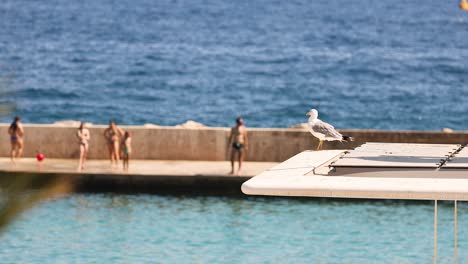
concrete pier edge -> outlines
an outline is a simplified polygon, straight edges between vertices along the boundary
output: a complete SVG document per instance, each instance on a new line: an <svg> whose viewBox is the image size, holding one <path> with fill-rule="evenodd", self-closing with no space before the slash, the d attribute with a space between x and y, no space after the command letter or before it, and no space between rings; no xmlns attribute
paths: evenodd
<svg viewBox="0 0 468 264"><path fill-rule="evenodd" d="M123 129L132 132L133 149L132 158L137 160L208 161L227 161L229 157L228 148L228 140L230 128L220 127L184 128L177 127L127 126L119 126ZM129 192L130 193L147 192L151 193L178 190L182 192L212 191L221 193L241 193L241 184L255 175L232 177L201 173L197 175L165 175L160 173L150 176L145 176L129 174L91 174L61 173L60 176L72 179L76 184L77 190L94 191L98 192L107 191ZM250 143L246 161L267 162L281 162L303 151L316 148L318 141L307 130L301 129L271 128L250 128L248 133ZM24 157L35 157L38 151L44 153L47 160L51 158L77 160L79 153L79 148L76 136L77 126L42 124L24 124L25 132L25 142ZM435 131L393 131L371 130L339 130L344 134L355 138L355 142L325 142L323 150L338 149L352 149L366 142L410 143L447 144L468 144L468 131L447 133ZM92 160L108 160L108 150L103 133L106 125L93 125L87 128L91 131L90 152L88 158ZM7 131L9 124L0 124L0 141L5 143L0 145L0 157L8 157L10 149L9 138ZM11 177L13 173L9 171L0 171L0 177Z"/></svg>
<svg viewBox="0 0 468 264"><path fill-rule="evenodd" d="M214 127L192 128L133 126L121 126L122 129L132 132L132 142L133 148L132 159L151 160L189 160L224 161L229 159L228 146L229 128L222 127L218 128ZM303 151L316 148L318 141L307 130L301 129L271 128L249 128L249 149L246 154L246 161L275 162L281 162ZM352 149L367 142L406 143L455 144L468 144L468 131L447 133L435 131L394 131L372 130L339 130L344 134L355 138L355 142L326 142L323 146L323 150L340 149ZM24 157L34 157L39 150L49 158L76 159L80 153L76 137L77 127L60 125L24 124L25 130L25 142ZM102 125L93 125L89 127L91 134L89 159L107 159L109 154L103 132L106 126ZM0 145L0 157L8 157L10 149L9 138L7 131L9 124L0 124L0 141L5 143Z"/></svg>

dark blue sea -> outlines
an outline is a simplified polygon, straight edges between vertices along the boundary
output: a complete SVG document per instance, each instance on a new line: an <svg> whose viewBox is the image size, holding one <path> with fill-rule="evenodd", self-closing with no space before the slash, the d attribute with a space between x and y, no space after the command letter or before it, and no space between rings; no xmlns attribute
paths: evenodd
<svg viewBox="0 0 468 264"><path fill-rule="evenodd" d="M231 126L235 117L242 115L249 127L288 127L306 120L305 112L313 107L319 110L321 118L341 128L403 129L436 130L446 127L458 130L468 130L468 12L459 11L457 1L289 0L209 0L0 0L0 106L16 102L16 112L0 117L0 122L9 122L14 115L20 114L25 122L44 123L70 119L102 124L113 118L122 124L145 124L176 125L190 119L212 126ZM76 194L62 199L47 201L25 214L0 234L0 263L428 263L432 262L433 232L433 204L429 202L414 202L228 197L161 195L106 195ZM439 211L439 263L453 263L453 206L442 202ZM459 261L465 264L468 259L468 206L461 202L459 212Z"/></svg>
<svg viewBox="0 0 468 264"><path fill-rule="evenodd" d="M105 123L112 118L123 124L145 124L175 125L190 119L212 126L230 126L236 116L244 116L249 127L286 127L306 120L305 112L312 107L319 109L321 118L340 128L404 129L437 130L445 127L468 131L468 13L458 9L458 2L453 0L441 1L299 0L285 1L239 0L233 1L205 0L83 0L77 1L55 0L42 1L24 0L1 0L0 8L0 83L3 94L2 101L16 101L16 112L0 118L1 122L9 122L13 115L20 114L25 122L46 123L62 120L84 120L94 123Z"/></svg>

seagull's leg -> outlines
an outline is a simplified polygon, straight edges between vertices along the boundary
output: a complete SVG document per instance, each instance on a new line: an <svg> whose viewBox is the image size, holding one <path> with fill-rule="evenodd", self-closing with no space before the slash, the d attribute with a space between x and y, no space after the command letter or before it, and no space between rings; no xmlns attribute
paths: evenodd
<svg viewBox="0 0 468 264"><path fill-rule="evenodd" d="M319 140L319 143L317 147L316 151L320 150L323 142L322 140Z"/></svg>

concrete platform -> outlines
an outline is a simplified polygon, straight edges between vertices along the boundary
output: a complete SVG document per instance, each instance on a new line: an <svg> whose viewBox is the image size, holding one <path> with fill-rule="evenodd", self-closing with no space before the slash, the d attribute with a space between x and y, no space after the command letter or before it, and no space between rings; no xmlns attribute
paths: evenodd
<svg viewBox="0 0 468 264"><path fill-rule="evenodd" d="M468 164L464 165L466 161L466 151L459 151L461 146L453 145L408 144L402 146L381 144L364 146L348 153L347 151L305 151L249 180L242 185L242 191L248 195L297 196L351 198L404 199L431 200L468 200ZM457 164L457 170L444 169L450 158Z"/></svg>
<svg viewBox="0 0 468 264"><path fill-rule="evenodd" d="M239 192L241 184L255 175L278 164L274 162L245 162L243 172L238 176L227 174L230 170L230 162L222 161L183 161L143 160L131 160L129 172L124 172L121 167L111 167L109 160L89 160L84 171L77 172L77 160L63 159L47 159L40 163L31 158L24 158L17 162L15 167L8 158L0 158L0 177L10 177L16 173L28 174L59 175L76 181L77 188L81 190L104 191L122 190L127 191L153 191L169 189L209 189L230 190Z"/></svg>

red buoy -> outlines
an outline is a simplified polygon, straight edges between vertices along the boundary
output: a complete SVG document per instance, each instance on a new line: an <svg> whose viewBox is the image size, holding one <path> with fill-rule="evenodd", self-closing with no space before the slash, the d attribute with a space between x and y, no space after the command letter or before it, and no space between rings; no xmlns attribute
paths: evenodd
<svg viewBox="0 0 468 264"><path fill-rule="evenodd" d="M38 155L37 153L36 159L37 157L37 161L41 162L42 161L45 159L45 155L41 153L39 153Z"/></svg>

